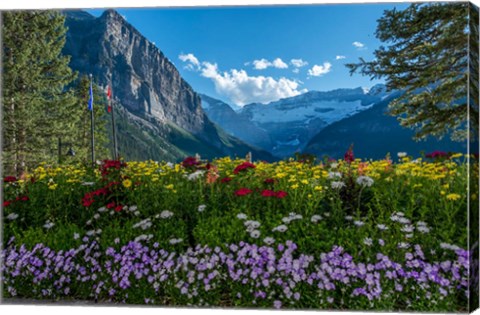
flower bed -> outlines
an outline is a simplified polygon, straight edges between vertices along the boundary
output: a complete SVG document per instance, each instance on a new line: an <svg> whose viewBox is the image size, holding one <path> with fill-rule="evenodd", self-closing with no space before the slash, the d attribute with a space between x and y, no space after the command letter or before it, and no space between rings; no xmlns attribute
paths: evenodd
<svg viewBox="0 0 480 315"><path fill-rule="evenodd" d="M138 304L296 308L444 311L463 311L467 308L469 288L478 286L469 270L471 263L467 243L467 166L460 155L431 155L428 160L414 159L402 153L396 160L360 161L349 150L342 161L325 160L317 164L290 160L276 163L250 162L225 158L206 163L191 157L176 165L170 163L105 161L95 170L77 166L50 167L43 165L21 178L9 177L4 178L4 247L2 251L4 295L29 298L98 300ZM478 205L478 198L472 195L470 202Z"/></svg>

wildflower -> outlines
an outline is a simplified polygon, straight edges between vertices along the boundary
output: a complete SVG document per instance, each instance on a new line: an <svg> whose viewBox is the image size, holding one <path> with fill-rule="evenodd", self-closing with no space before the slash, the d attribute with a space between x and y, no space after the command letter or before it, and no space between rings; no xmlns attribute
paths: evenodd
<svg viewBox="0 0 480 315"><path fill-rule="evenodd" d="M231 181L232 179L229 177L225 177L221 179L222 184L223 183L227 183Z"/></svg>
<svg viewBox="0 0 480 315"><path fill-rule="evenodd" d="M200 164L200 162L194 157L188 156L182 161L181 165L185 168L190 168L195 167L195 166Z"/></svg>
<svg viewBox="0 0 480 315"><path fill-rule="evenodd" d="M172 238L174 239L171 239L170 238L169 243L173 245L183 242L183 239L181 238L177 238L179 239Z"/></svg>
<svg viewBox="0 0 480 315"><path fill-rule="evenodd" d="M80 238L80 234L78 233L74 233L73 235L73 239L76 240Z"/></svg>
<svg viewBox="0 0 480 315"><path fill-rule="evenodd" d="M377 228L382 231L387 230L388 230L388 227L384 224L377 224Z"/></svg>
<svg viewBox="0 0 480 315"><path fill-rule="evenodd" d="M355 226L360 227L364 225L365 223L363 221L357 220L355 222L354 220L354 225L357 225Z"/></svg>
<svg viewBox="0 0 480 315"><path fill-rule="evenodd" d="M236 217L241 220L243 220L247 219L247 215L243 213L238 213Z"/></svg>
<svg viewBox="0 0 480 315"><path fill-rule="evenodd" d="M373 244L373 240L370 238L365 238L363 241L364 244L368 246L372 246Z"/></svg>
<svg viewBox="0 0 480 315"><path fill-rule="evenodd" d="M449 200L455 201L461 198L461 196L460 195L455 193L450 193L452 194L449 194L445 197Z"/></svg>
<svg viewBox="0 0 480 315"><path fill-rule="evenodd" d="M350 221L354 220L353 219L353 216L347 215L349 216L345 216L345 220Z"/></svg>
<svg viewBox="0 0 480 315"><path fill-rule="evenodd" d="M282 225L278 226L272 229L272 233L273 232L277 231L282 233L288 230L288 227L285 225Z"/></svg>
<svg viewBox="0 0 480 315"><path fill-rule="evenodd" d="M278 300L275 300L273 303L274 308L279 309L282 307L282 302Z"/></svg>
<svg viewBox="0 0 480 315"><path fill-rule="evenodd" d="M311 222L314 223L316 223L323 219L322 216L318 215L313 215L311 218Z"/></svg>
<svg viewBox="0 0 480 315"><path fill-rule="evenodd" d="M424 234L426 234L430 232L430 229L426 226L421 225L423 226L419 226L418 225L417 230L420 232Z"/></svg>
<svg viewBox="0 0 480 315"><path fill-rule="evenodd" d="M15 213L10 213L6 218L11 221L12 221L18 218L19 215Z"/></svg>
<svg viewBox="0 0 480 315"><path fill-rule="evenodd" d="M378 241L379 245L383 247L385 245L385 241L383 239L379 239Z"/></svg>
<svg viewBox="0 0 480 315"><path fill-rule="evenodd" d="M371 187L373 185L374 181L371 177L365 176L360 176L356 179L356 183L363 187Z"/></svg>
<svg viewBox="0 0 480 315"><path fill-rule="evenodd" d="M268 245L272 245L275 241L275 239L271 237L267 237L262 241Z"/></svg>
<svg viewBox="0 0 480 315"><path fill-rule="evenodd" d="M328 174L328 178L331 179L335 179L343 177L341 176L343 175L339 172L329 172Z"/></svg>
<svg viewBox="0 0 480 315"><path fill-rule="evenodd" d="M401 242L397 244L397 247L400 249L406 249L410 247L410 244L409 243Z"/></svg>
<svg viewBox="0 0 480 315"><path fill-rule="evenodd" d="M132 181L129 179L127 179L123 181L122 184L125 188L130 188L132 184Z"/></svg>
<svg viewBox="0 0 480 315"><path fill-rule="evenodd" d="M254 231L250 232L250 235L251 237L256 239L257 237L258 239L261 233L259 230L252 230Z"/></svg>
<svg viewBox="0 0 480 315"><path fill-rule="evenodd" d="M413 232L415 228L414 227L413 225L406 225L402 227L401 230L401 231L405 233L409 233Z"/></svg>
<svg viewBox="0 0 480 315"><path fill-rule="evenodd" d="M275 194L276 198L277 198L281 199L287 196L288 194L287 192L283 191L280 191L276 192L276 196Z"/></svg>
<svg viewBox="0 0 480 315"><path fill-rule="evenodd" d="M195 171L195 172L188 175L187 174L187 179L191 181L193 181L199 179L205 172L206 171L199 170Z"/></svg>
<svg viewBox="0 0 480 315"><path fill-rule="evenodd" d="M251 190L247 188L240 188L239 190L235 191L235 195L238 196L244 196L252 193L252 190Z"/></svg>
<svg viewBox="0 0 480 315"><path fill-rule="evenodd" d="M335 181L331 182L331 188L336 189L340 189L346 186L344 182L338 181Z"/></svg>
<svg viewBox="0 0 480 315"><path fill-rule="evenodd" d="M4 201L3 204L3 206L4 208L9 206L12 202L7 200L8 201Z"/></svg>
<svg viewBox="0 0 480 315"><path fill-rule="evenodd" d="M48 220L43 226L46 230L47 228L47 230L52 228L55 224L52 222L51 222Z"/></svg>
<svg viewBox="0 0 480 315"><path fill-rule="evenodd" d="M3 183L10 183L18 181L16 180L18 179L14 176L6 176L3 181L5 182Z"/></svg>
<svg viewBox="0 0 480 315"><path fill-rule="evenodd" d="M166 210L165 210L161 212L160 215L161 218L164 219L172 217L174 215L173 212Z"/></svg>
<svg viewBox="0 0 480 315"><path fill-rule="evenodd" d="M197 210L199 211L197 212L202 212L206 209L206 205L202 204L203 205L199 205Z"/></svg>
<svg viewBox="0 0 480 315"><path fill-rule="evenodd" d="M398 152L397 155L399 158L402 158L407 156L407 153L405 152Z"/></svg>
<svg viewBox="0 0 480 315"><path fill-rule="evenodd" d="M275 192L271 190L266 190L266 189L262 191L261 195L264 197L272 197L276 196L276 193Z"/></svg>
<svg viewBox="0 0 480 315"><path fill-rule="evenodd" d="M117 205L114 209L116 212L120 212L123 208L123 206L122 205Z"/></svg>
<svg viewBox="0 0 480 315"><path fill-rule="evenodd" d="M267 184L273 184L275 183L275 179L271 178L268 178L264 180L264 183Z"/></svg>
<svg viewBox="0 0 480 315"><path fill-rule="evenodd" d="M355 158L354 157L353 150L353 146L352 144L346 153L345 152L344 158L345 162L349 163L349 164L353 162Z"/></svg>
<svg viewBox="0 0 480 315"><path fill-rule="evenodd" d="M249 162L243 162L243 163L237 166L234 170L234 174L237 174L241 172L246 171L249 169L252 169L256 167L255 165Z"/></svg>

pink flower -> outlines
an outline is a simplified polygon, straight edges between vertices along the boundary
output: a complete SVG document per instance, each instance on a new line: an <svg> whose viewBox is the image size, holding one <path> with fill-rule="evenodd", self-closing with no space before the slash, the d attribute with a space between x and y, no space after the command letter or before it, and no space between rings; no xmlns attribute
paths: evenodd
<svg viewBox="0 0 480 315"><path fill-rule="evenodd" d="M255 168L255 165L249 162L245 162L237 166L234 170L234 174L237 174L242 171L248 170L250 168Z"/></svg>
<svg viewBox="0 0 480 315"><path fill-rule="evenodd" d="M235 195L240 196L244 196L252 193L252 190L251 190L247 188L241 188L235 192Z"/></svg>

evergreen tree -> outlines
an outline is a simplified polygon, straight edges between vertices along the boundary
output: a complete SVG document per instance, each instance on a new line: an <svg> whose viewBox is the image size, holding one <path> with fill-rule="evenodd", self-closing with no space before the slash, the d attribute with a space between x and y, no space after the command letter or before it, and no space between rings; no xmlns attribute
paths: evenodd
<svg viewBox="0 0 480 315"><path fill-rule="evenodd" d="M390 90L395 89L403 91L403 95L390 103L389 108L392 115L398 116L401 125L415 129L417 140L432 135L440 138L448 133L452 132L452 140L466 139L468 126L467 120L470 115L473 136L477 139L478 125L478 106L471 106L469 116L467 112L469 104L467 99L469 70L469 38L472 28L468 27L471 11L470 3L465 2L453 3L414 3L401 12L395 9L386 11L378 21L376 37L386 44L374 51L374 61L366 61L361 58L359 63L346 65L352 74L356 72L369 76L373 79L385 78L387 86ZM470 38L478 41L478 28L477 35Z"/></svg>
<svg viewBox="0 0 480 315"><path fill-rule="evenodd" d="M2 49L3 61L3 97L2 101L4 142L2 150L6 174L20 174L27 168L35 165L41 161L52 162L56 160L57 154L57 139L64 137L71 131L69 127L71 116L71 108L76 102L74 95L64 89L77 76L69 67L69 57L61 55L65 40L66 29L64 25L64 16L55 11L16 11L18 12L3 12L3 45Z"/></svg>

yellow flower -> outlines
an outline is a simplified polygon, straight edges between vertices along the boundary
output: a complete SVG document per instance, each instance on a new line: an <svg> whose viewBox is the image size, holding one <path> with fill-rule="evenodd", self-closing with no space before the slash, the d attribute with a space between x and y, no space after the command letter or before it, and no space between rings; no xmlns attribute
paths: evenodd
<svg viewBox="0 0 480 315"><path fill-rule="evenodd" d="M293 184L295 185L291 185L291 189L295 189L294 190L298 188L300 186L297 184Z"/></svg>
<svg viewBox="0 0 480 315"><path fill-rule="evenodd" d="M307 185L309 183L308 180L305 179L301 181L301 183Z"/></svg>
<svg viewBox="0 0 480 315"><path fill-rule="evenodd" d="M314 189L316 191L322 191L323 189L323 187L321 186L315 186Z"/></svg>
<svg viewBox="0 0 480 315"><path fill-rule="evenodd" d="M49 183L48 188L51 190L55 190L57 188L58 184L52 184L54 183L50 184Z"/></svg>
<svg viewBox="0 0 480 315"><path fill-rule="evenodd" d="M169 190L173 190L174 186L173 184L168 184L170 185L166 185L165 188Z"/></svg>
<svg viewBox="0 0 480 315"><path fill-rule="evenodd" d="M133 182L129 179L127 179L122 182L122 183L125 188L127 188L131 187L132 183Z"/></svg>
<svg viewBox="0 0 480 315"><path fill-rule="evenodd" d="M458 194L452 193L453 194L449 194L445 197L449 200L453 200L454 201L459 199L462 197Z"/></svg>

